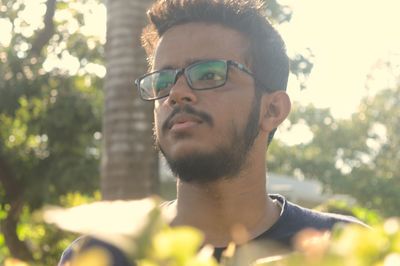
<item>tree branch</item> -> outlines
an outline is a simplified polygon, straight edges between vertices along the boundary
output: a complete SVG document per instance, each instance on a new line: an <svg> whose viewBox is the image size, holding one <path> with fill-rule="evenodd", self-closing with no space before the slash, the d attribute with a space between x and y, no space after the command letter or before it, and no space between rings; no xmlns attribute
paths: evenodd
<svg viewBox="0 0 400 266"><path fill-rule="evenodd" d="M37 37L33 43L31 48L30 55L38 56L40 55L43 48L49 41L53 35L55 30L54 29L54 23L53 19L55 12L56 4L56 0L47 0L46 7L46 12L44 18L44 22L45 26L42 31L38 33Z"/></svg>

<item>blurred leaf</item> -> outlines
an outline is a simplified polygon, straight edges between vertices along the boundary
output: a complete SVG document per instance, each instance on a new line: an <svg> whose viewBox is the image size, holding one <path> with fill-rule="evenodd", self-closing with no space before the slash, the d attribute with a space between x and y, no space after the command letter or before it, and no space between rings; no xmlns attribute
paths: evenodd
<svg viewBox="0 0 400 266"><path fill-rule="evenodd" d="M153 237L153 246L154 250L152 255L156 258L162 260L168 258L172 258L176 261L177 265L184 265L184 261L185 262L196 253L198 248L201 244L203 239L202 234L198 231L192 228L186 227L179 227L161 231Z"/></svg>

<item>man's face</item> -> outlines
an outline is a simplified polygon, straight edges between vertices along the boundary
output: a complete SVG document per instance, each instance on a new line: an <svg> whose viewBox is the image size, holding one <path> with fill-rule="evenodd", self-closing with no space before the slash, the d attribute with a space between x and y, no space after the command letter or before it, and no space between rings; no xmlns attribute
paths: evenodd
<svg viewBox="0 0 400 266"><path fill-rule="evenodd" d="M227 83L219 88L201 91L193 90L189 87L184 77L180 76L168 97L156 101L154 110L156 143L166 158L173 172L183 181L209 182L222 177L228 177L236 175L244 165L247 155L258 132L260 97L255 97L254 81L251 76L233 67L229 67ZM247 46L246 40L238 32L216 24L190 23L171 28L161 37L156 50L153 65L153 70L159 70L169 68L183 68L196 61L211 59L219 59L232 60L246 65L244 57Z"/></svg>

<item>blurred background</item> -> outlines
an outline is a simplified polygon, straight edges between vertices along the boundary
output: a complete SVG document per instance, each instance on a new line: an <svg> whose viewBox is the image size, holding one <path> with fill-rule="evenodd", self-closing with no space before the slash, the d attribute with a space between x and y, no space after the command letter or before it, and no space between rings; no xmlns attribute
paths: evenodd
<svg viewBox="0 0 400 266"><path fill-rule="evenodd" d="M51 226L43 224L39 218L41 209L46 205L73 206L98 200L137 199L156 194L166 199L174 199L175 181L153 146L152 127L152 105L139 100L133 81L147 70L144 52L140 45L139 37L145 22L145 10L154 1L146 0L0 0L0 265L8 258L12 257L36 265L56 265L61 253L76 236L62 232ZM271 21L283 35L291 60L291 73L288 91L293 101L293 109L289 118L279 129L268 151L268 179L270 192L283 194L289 199L306 206L324 210L352 214L369 223L375 223L383 218L399 215L400 196L400 31L399 2L395 0L368 1L266 0L267 12Z"/></svg>

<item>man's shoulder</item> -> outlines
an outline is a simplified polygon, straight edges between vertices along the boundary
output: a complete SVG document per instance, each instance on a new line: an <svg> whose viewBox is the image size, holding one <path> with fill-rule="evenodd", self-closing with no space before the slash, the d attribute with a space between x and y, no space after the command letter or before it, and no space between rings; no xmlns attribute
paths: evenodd
<svg viewBox="0 0 400 266"><path fill-rule="evenodd" d="M323 212L306 208L299 206L288 201L286 202L287 208L286 218L289 223L295 219L298 226L303 227L309 227L322 230L327 229L332 229L333 226L338 223L345 223L343 224L354 223L362 225L364 224L354 217L340 214Z"/></svg>
<svg viewBox="0 0 400 266"><path fill-rule="evenodd" d="M277 200L281 203L282 209L281 217L278 220L269 230L264 233L261 237L276 240L290 245L293 237L299 232L305 229L309 228L322 231L331 230L335 225L342 224L358 224L362 226L367 226L354 217L338 214L322 212L302 207L288 201L283 197L279 195L270 195L270 197Z"/></svg>

